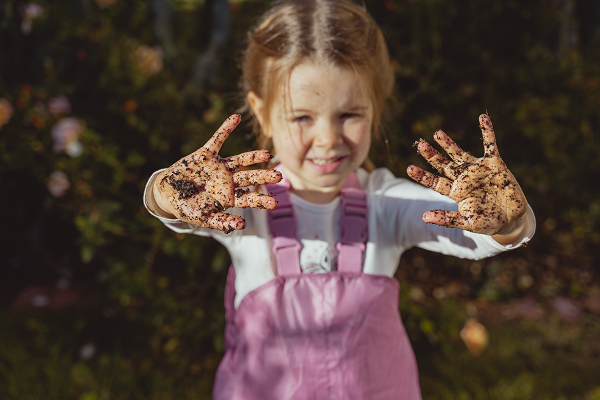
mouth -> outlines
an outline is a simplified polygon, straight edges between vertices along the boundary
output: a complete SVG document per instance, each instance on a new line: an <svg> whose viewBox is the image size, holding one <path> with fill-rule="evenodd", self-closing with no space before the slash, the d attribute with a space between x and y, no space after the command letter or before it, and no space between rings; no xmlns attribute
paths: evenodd
<svg viewBox="0 0 600 400"><path fill-rule="evenodd" d="M317 165L322 166L326 165L331 164L342 159L343 157L336 157L334 158L327 158L329 159L321 158L317 158L309 159L310 162Z"/></svg>
<svg viewBox="0 0 600 400"><path fill-rule="evenodd" d="M338 156L340 157L324 158L316 158L308 159L309 164L317 171L323 173L329 173L334 172L341 163L347 156Z"/></svg>

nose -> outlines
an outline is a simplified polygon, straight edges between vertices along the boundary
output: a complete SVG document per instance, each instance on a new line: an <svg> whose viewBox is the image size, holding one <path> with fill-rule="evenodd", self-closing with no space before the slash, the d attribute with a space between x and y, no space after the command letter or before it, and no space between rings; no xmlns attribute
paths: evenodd
<svg viewBox="0 0 600 400"><path fill-rule="evenodd" d="M338 122L332 121L324 121L321 125L317 131L317 135L314 139L313 145L326 148L331 148L336 146L344 140L342 139L343 133L342 125Z"/></svg>

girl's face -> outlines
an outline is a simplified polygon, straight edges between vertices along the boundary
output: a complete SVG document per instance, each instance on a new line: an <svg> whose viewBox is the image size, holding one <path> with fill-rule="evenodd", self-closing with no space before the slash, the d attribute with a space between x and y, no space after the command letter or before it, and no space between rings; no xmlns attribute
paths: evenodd
<svg viewBox="0 0 600 400"><path fill-rule="evenodd" d="M366 86L351 70L334 67L324 67L311 63L303 63L293 69L289 82L289 92L282 90L280 96L274 103L268 123L262 119L264 103L250 91L248 97L255 114L259 120L264 134L272 138L275 149L294 192L309 201L316 203L327 203L337 196L347 175L361 165L367 157L370 147L373 112L373 105L368 95L360 89Z"/></svg>

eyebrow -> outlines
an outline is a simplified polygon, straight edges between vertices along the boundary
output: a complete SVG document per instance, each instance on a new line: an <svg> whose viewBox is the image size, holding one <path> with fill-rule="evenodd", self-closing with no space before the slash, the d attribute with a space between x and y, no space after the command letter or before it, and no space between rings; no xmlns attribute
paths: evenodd
<svg viewBox="0 0 600 400"><path fill-rule="evenodd" d="M342 110L351 111L363 111L368 110L369 107L365 105L357 105L355 106L345 107L341 107ZM311 110L302 108L296 108L288 110L288 112L294 113L298 113L311 112Z"/></svg>
<svg viewBox="0 0 600 400"><path fill-rule="evenodd" d="M364 111L368 109L370 107L363 105L360 105L356 106L348 107L347 109L351 111Z"/></svg>
<svg viewBox="0 0 600 400"><path fill-rule="evenodd" d="M288 109L287 111L293 113L299 113L310 112L310 110L301 108L297 108L292 109Z"/></svg>

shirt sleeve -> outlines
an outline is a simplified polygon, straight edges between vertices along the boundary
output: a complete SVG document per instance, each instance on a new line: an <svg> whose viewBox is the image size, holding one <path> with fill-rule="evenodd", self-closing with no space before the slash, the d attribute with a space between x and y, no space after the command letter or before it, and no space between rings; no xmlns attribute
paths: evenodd
<svg viewBox="0 0 600 400"><path fill-rule="evenodd" d="M535 217L530 207L527 212L525 222L525 227L520 237L512 244L504 246L495 241L491 236L474 233L455 228L447 228L432 224L427 224L422 221L422 216L425 211L439 209L456 211L459 207L453 200L430 189L406 179L396 178L388 169L378 169L369 174L365 183L370 199L370 207L374 207L372 217L377 218L377 229L382 230L385 235L404 251L412 247L417 247L436 252L461 258L478 259L488 257L524 245L532 238L535 231Z"/></svg>

